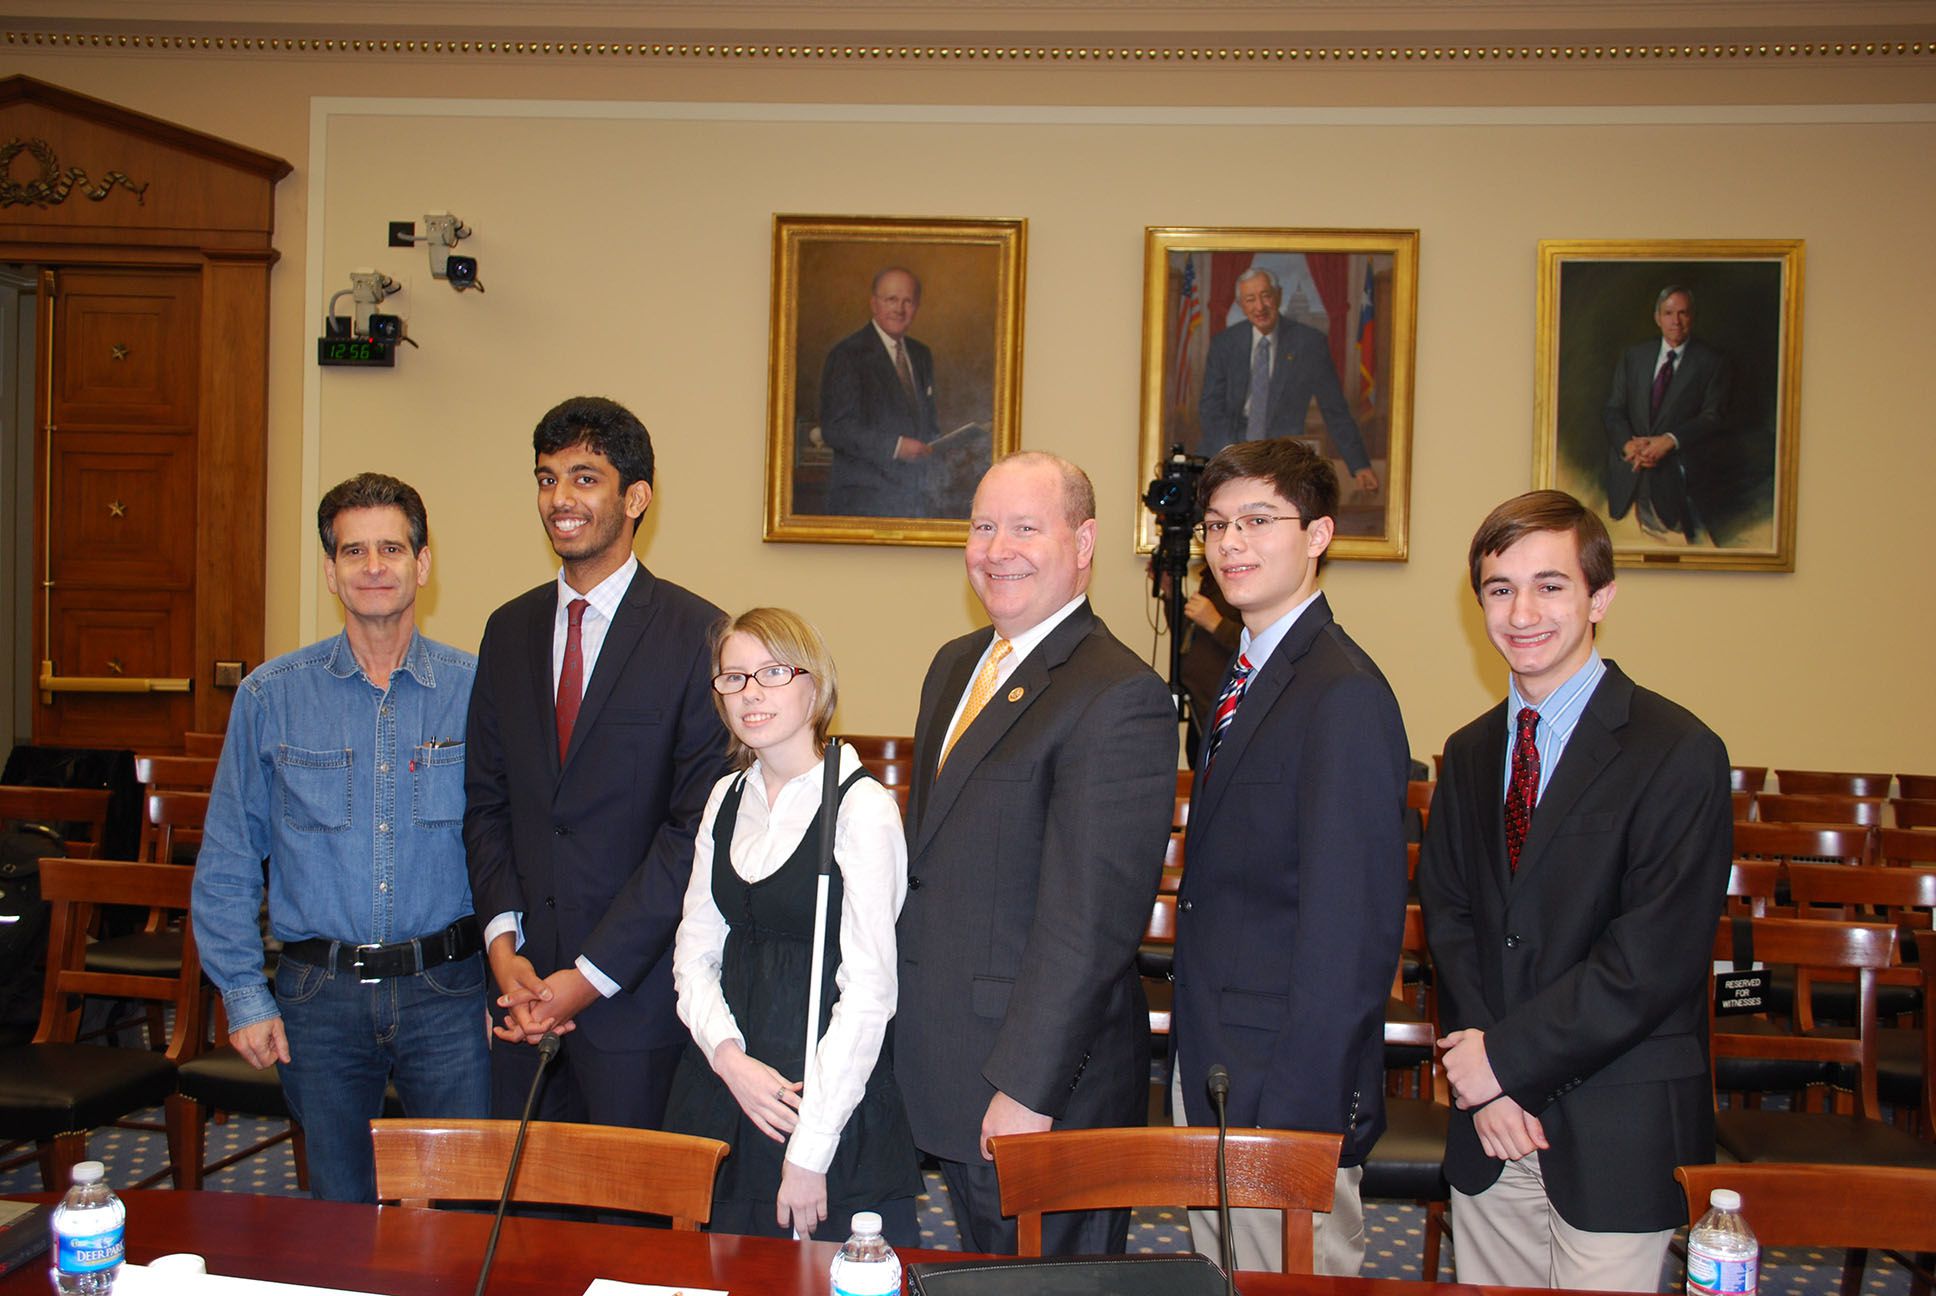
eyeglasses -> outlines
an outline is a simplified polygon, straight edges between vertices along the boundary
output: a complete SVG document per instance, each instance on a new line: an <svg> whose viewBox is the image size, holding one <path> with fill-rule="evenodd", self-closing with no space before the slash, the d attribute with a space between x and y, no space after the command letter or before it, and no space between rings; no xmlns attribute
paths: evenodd
<svg viewBox="0 0 1936 1296"><path fill-rule="evenodd" d="M810 674L807 669L783 664L773 664L750 673L740 672L723 672L713 677L712 684L714 691L722 695L730 695L743 691L750 682L756 681L764 688L777 688L790 684L795 677Z"/></svg>
<svg viewBox="0 0 1936 1296"><path fill-rule="evenodd" d="M1207 520L1196 525L1193 529L1199 539L1207 542L1222 539L1226 532L1234 529L1238 534L1252 537L1261 536L1277 522L1302 523L1301 517L1294 515L1285 516L1262 514L1253 514L1230 520Z"/></svg>

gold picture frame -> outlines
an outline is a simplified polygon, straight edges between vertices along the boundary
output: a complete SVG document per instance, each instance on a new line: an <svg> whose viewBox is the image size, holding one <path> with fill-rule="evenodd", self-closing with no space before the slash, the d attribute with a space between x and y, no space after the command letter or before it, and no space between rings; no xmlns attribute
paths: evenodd
<svg viewBox="0 0 1936 1296"><path fill-rule="evenodd" d="M990 461L1019 447L1026 220L775 215L764 540L933 546L964 545L973 488Z"/></svg>
<svg viewBox="0 0 1936 1296"><path fill-rule="evenodd" d="M1544 240L1539 245L1538 336L1534 478L1537 486L1569 491L1602 517L1613 538L1618 567L1790 571L1794 569L1804 245L1802 240L1655 240ZM1662 374L1666 346L1678 337L1675 368Z"/></svg>
<svg viewBox="0 0 1936 1296"><path fill-rule="evenodd" d="M1238 349L1214 341L1233 325L1256 335L1236 303L1235 280L1266 269L1279 281L1280 309L1299 331L1271 330L1291 348L1278 358L1270 375L1273 410L1262 418L1264 435L1292 435L1306 440L1339 469L1341 495L1336 536L1328 551L1331 558L1404 561L1408 556L1419 232L1415 230L1150 227L1146 230L1142 414L1138 482L1146 482L1175 446L1202 455L1245 435L1245 384L1230 381ZM1137 552L1152 552L1159 532L1156 519L1138 503ZM1315 338L1322 363L1295 349L1296 338Z"/></svg>

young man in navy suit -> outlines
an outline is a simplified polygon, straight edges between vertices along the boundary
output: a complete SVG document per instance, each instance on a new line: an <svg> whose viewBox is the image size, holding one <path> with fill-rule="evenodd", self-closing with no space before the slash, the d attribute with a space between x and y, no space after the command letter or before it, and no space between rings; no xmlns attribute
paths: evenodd
<svg viewBox="0 0 1936 1296"><path fill-rule="evenodd" d="M1357 1275L1365 1252L1359 1187L1364 1159L1384 1128L1383 1016L1402 937L1406 882L1403 811L1409 752L1396 697L1377 667L1334 620L1317 578L1331 538L1340 486L1331 465L1298 440L1278 439L1229 445L1210 460L1201 483L1206 562L1245 627L1198 754L1177 920L1173 1038L1176 1052L1175 1107L1179 1124L1216 1124L1204 1080L1212 1064L1228 1068L1230 1125L1340 1132L1344 1136L1331 1213L1315 1218L1314 1259L1319 1274ZM1275 1211L1232 1211L1234 1258L1241 1269L1278 1269L1281 1264L1281 1221ZM1193 1210L1190 1223L1199 1249L1215 1253L1216 1214Z"/></svg>
<svg viewBox="0 0 1936 1296"><path fill-rule="evenodd" d="M1469 550L1470 577L1492 643L1511 671L1507 699L1447 739L1418 878L1438 987L1445 1069L1455 1101L1445 1156L1461 1283L1653 1292L1672 1232L1687 1217L1673 1167L1713 1160L1714 1134L1703 988L1733 852L1728 757L1720 740L1689 712L1634 683L1596 650L1595 633L1616 595L1611 542L1600 519L1564 492L1534 491L1503 503L1480 525Z"/></svg>
<svg viewBox="0 0 1936 1296"><path fill-rule="evenodd" d="M492 1056L494 1113L518 1116L536 1063L532 1045L550 1029L566 1035L565 1046L541 1097L538 1117L657 1128L686 1034L676 1015L669 967L700 816L713 782L724 770L725 735L712 701L709 637L722 615L712 604L646 570L632 553L636 529L652 500L653 455L648 431L628 409L604 398L578 397L546 413L533 434L538 511L562 567L557 577L498 608L485 627L469 718L464 834L471 880L502 1015Z"/></svg>

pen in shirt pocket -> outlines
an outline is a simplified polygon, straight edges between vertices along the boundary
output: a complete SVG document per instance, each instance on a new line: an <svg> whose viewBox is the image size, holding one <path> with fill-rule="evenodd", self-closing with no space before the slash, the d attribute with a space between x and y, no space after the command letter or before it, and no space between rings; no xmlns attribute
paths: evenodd
<svg viewBox="0 0 1936 1296"><path fill-rule="evenodd" d="M441 738L431 740L419 745L419 750L431 750L452 748L463 745L461 739ZM410 772L416 772L418 760L413 756L408 764Z"/></svg>

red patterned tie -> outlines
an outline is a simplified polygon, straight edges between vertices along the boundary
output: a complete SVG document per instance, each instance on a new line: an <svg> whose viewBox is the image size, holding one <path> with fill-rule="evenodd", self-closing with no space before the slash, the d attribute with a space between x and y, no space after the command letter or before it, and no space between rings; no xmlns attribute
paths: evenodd
<svg viewBox="0 0 1936 1296"><path fill-rule="evenodd" d="M1664 361L1659 367L1650 391L1650 420L1657 418L1666 393L1675 373L1677 352L1670 349Z"/></svg>
<svg viewBox="0 0 1936 1296"><path fill-rule="evenodd" d="M1233 667L1217 702L1212 723L1209 747L1205 763L1206 775L1244 694L1248 680L1254 669L1246 655L1240 655Z"/></svg>
<svg viewBox="0 0 1936 1296"><path fill-rule="evenodd" d="M1517 714L1517 733L1511 759L1511 777L1505 801L1504 814L1509 866L1515 873L1536 801L1540 774L1540 759L1534 738L1539 715L1536 709L1527 706Z"/></svg>
<svg viewBox="0 0 1936 1296"><path fill-rule="evenodd" d="M559 757L562 764L568 750L582 700L583 685L582 619L589 601L580 597L568 605L568 630L556 697L556 721Z"/></svg>

